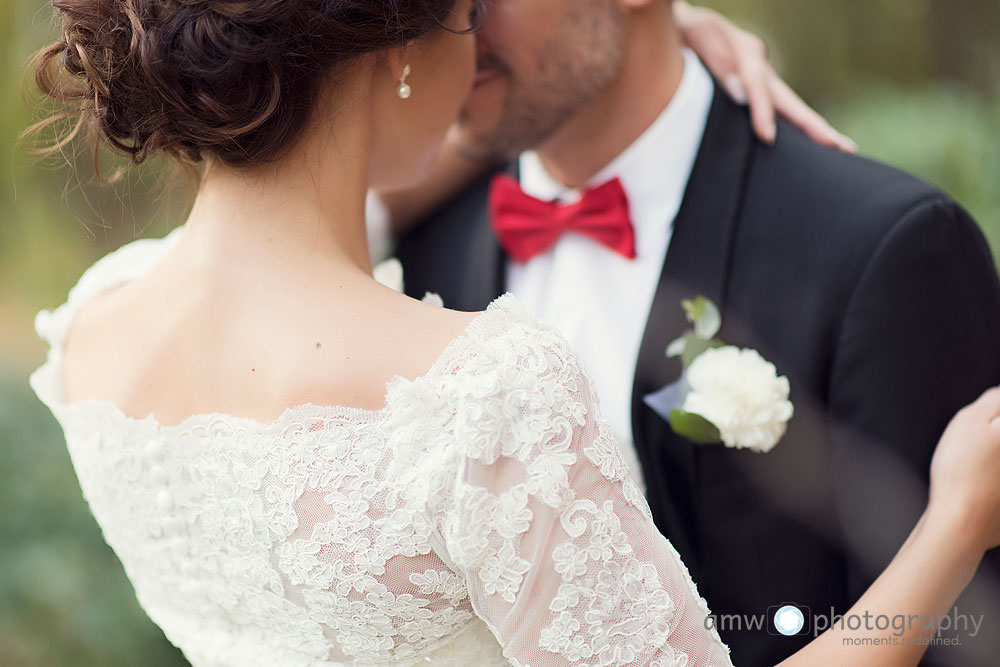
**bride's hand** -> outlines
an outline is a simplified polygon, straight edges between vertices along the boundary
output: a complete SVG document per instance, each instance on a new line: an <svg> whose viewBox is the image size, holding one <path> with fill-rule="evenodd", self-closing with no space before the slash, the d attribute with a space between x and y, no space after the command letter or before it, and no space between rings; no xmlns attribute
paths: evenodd
<svg viewBox="0 0 1000 667"><path fill-rule="evenodd" d="M978 400L961 410L952 420L942 437L932 460L930 498L927 516L946 522L958 522L964 533L977 542L984 552L1000 545L1000 388L993 388L984 393Z"/></svg>
<svg viewBox="0 0 1000 667"><path fill-rule="evenodd" d="M816 142L848 152L856 152L857 147L854 142L837 131L821 116L806 104L777 74L769 60L766 45L761 38L739 28L718 13L702 7L694 7L679 0L673 3L675 21L686 45L691 48L736 101L749 103L754 129L760 139L772 144L776 133L775 117L776 113L800 128Z"/></svg>

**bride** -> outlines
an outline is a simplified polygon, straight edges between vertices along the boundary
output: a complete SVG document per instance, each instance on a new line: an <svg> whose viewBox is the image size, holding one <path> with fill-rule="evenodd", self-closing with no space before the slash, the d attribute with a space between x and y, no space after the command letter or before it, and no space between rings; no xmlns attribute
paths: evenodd
<svg viewBox="0 0 1000 667"><path fill-rule="evenodd" d="M408 299L373 280L364 224L366 191L409 186L427 168L474 78L477 6L470 0L330 1L54 0L64 22L64 38L41 53L37 80L52 97L77 105L71 116L138 162L157 152L204 165L199 193L187 222L163 239L136 241L103 258L86 272L57 311L40 313L36 327L51 345L48 359L30 382L61 423L85 497L151 617L196 667L336 665L731 665L682 560L656 529L597 405L593 384L565 340L506 294L481 313L457 313ZM958 414L942 438L932 468L932 492L926 511L892 564L849 613L932 616L948 610L986 552L1000 542L1000 392L997 388ZM844 628L830 629L782 665L917 665L932 630L916 624L894 645L844 646Z"/></svg>

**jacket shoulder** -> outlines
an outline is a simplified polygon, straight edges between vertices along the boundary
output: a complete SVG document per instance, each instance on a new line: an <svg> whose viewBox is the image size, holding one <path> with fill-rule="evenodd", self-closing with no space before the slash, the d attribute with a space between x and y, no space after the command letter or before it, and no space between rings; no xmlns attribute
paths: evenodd
<svg viewBox="0 0 1000 667"><path fill-rule="evenodd" d="M769 247L795 250L797 266L815 268L857 277L888 238L922 233L929 225L903 224L916 218L931 221L946 234L983 236L981 231L961 207L937 187L899 169L868 158L844 153L818 145L794 128L784 124L779 128L779 139L773 147L757 146L750 160L739 237L746 247Z"/></svg>
<svg viewBox="0 0 1000 667"><path fill-rule="evenodd" d="M840 219L842 225L849 227L862 226L883 232L913 208L924 202L948 198L939 188L903 170L863 156L847 154L815 143L797 129L782 122L775 147L757 149L748 173L748 195L757 199L769 197L822 219L824 211Z"/></svg>

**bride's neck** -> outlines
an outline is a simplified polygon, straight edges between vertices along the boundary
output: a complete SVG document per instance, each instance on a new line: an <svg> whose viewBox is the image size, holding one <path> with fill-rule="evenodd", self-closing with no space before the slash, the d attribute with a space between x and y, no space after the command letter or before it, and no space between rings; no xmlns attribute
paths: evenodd
<svg viewBox="0 0 1000 667"><path fill-rule="evenodd" d="M236 169L212 160L206 167L194 205L185 226L196 263L203 267L257 267L257 271L282 262L297 264L316 261L335 271L371 273L364 212L370 154L370 120L362 101L350 108L341 107L336 113L317 114L294 146L275 162Z"/></svg>

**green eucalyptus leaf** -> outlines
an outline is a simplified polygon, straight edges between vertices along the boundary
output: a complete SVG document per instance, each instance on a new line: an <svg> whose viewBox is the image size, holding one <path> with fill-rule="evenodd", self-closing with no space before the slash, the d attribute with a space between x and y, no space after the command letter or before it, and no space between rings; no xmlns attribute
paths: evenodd
<svg viewBox="0 0 1000 667"><path fill-rule="evenodd" d="M693 323L696 335L704 340L710 340L721 330L721 314L717 306L710 300L703 296L699 296L693 300L682 300L682 304L689 322Z"/></svg>
<svg viewBox="0 0 1000 667"><path fill-rule="evenodd" d="M685 312L688 321L694 323L701 315L703 311L705 298L700 296L694 299L685 299L680 302Z"/></svg>
<svg viewBox="0 0 1000 667"><path fill-rule="evenodd" d="M710 422L699 415L678 409L673 409L670 414L669 424L674 432L698 444L709 444L721 442L721 437L718 429Z"/></svg>

